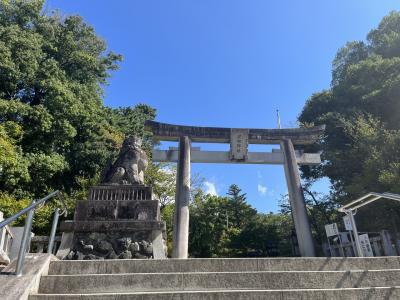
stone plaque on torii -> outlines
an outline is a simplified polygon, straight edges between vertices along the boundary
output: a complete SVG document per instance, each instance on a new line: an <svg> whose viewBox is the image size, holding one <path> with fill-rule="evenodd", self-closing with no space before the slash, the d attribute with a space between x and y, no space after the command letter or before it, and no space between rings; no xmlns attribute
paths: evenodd
<svg viewBox="0 0 400 300"><path fill-rule="evenodd" d="M188 252L190 181L190 163L232 163L255 164L275 164L284 165L285 175L287 182L289 197L301 256L316 256L301 183L298 165L316 165L321 164L320 153L306 153L294 150L296 145L314 144L324 133L325 125L309 128L277 129L249 129L205 127L173 125L151 121L146 121L146 129L152 132L154 140L165 141L179 141L179 148L170 148L170 150L153 150L153 162L177 162L177 181L175 207L173 241L173 258L188 258ZM202 151L198 148L191 148L191 142L204 143L230 143L230 151ZM248 152L248 144L279 144L281 149L275 149L270 152Z"/></svg>

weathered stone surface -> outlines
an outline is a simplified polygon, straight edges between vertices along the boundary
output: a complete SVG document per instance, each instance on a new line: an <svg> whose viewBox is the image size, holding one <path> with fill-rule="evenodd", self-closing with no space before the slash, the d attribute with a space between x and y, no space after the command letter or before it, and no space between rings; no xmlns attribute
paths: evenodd
<svg viewBox="0 0 400 300"><path fill-rule="evenodd" d="M72 232L64 232L63 231L60 245L56 254L56 257L59 259L66 259L69 254L73 246L74 240L74 233Z"/></svg>
<svg viewBox="0 0 400 300"><path fill-rule="evenodd" d="M4 268L0 274L0 300L24 300L28 299L29 294L38 292L39 283L41 275L47 274L50 261L58 259L50 254L28 254L26 257L22 276L6 275L14 272L16 265L16 259L11 264Z"/></svg>
<svg viewBox="0 0 400 300"><path fill-rule="evenodd" d="M168 273L191 272L239 272L244 271L248 272L263 271L334 271L357 270L373 270L400 269L400 257L388 257L358 258L351 257L347 258L250 258L228 258L214 259L204 258L183 260L179 259L157 260L120 260L99 262L95 261L77 262L79 261L63 261L51 262L48 274L53 275L94 274L108 274L127 273L131 272L138 273Z"/></svg>
<svg viewBox="0 0 400 300"><path fill-rule="evenodd" d="M103 254L107 254L111 252L112 251L114 251L113 247L111 243L105 240L101 240L97 245L97 251Z"/></svg>
<svg viewBox="0 0 400 300"><path fill-rule="evenodd" d="M145 220L143 221L159 220L160 218L159 202L156 200L98 200L94 201L77 201L77 206L75 218L76 221L81 220Z"/></svg>
<svg viewBox="0 0 400 300"><path fill-rule="evenodd" d="M128 259L140 257L141 258L153 258L153 249L151 241L151 232L140 231L142 232L135 231L137 232L124 232L102 233L97 233L93 232L89 234L83 233L75 233L73 247L66 258L70 260L78 260L85 259L83 260L102 259Z"/></svg>
<svg viewBox="0 0 400 300"><path fill-rule="evenodd" d="M378 299L387 300L400 298L400 288L386 287L380 288L360 288L338 289L323 289L319 290L305 289L293 291L291 290L229 290L225 289L221 290L195 291L163 292L143 293L145 292L122 293L111 294L107 293L91 295L71 295L67 294L61 295L47 295L43 294L30 296L30 300L129 300L162 300L166 299L173 300L233 300L231 299L240 300L281 300L285 299L298 300L325 300L329 299L334 300L357 300Z"/></svg>
<svg viewBox="0 0 400 300"><path fill-rule="evenodd" d="M146 153L141 148L142 142L141 138L135 136L131 136L126 138L119 153L116 161L104 172L105 174L103 182L105 183L118 184L144 184L144 172L148 165L148 159Z"/></svg>
<svg viewBox="0 0 400 300"><path fill-rule="evenodd" d="M40 284L39 294L31 296L31 300L42 300L65 299L75 300L104 299L138 299L142 300L177 299L203 300L218 299L297 299L338 299L342 300L367 299L399 299L400 293L398 277L400 273L400 257L382 257L380 258L293 258L211 259L129 260L79 261L57 261L51 263L48 276L44 276ZM124 243L130 242L124 239Z"/></svg>
<svg viewBox="0 0 400 300"><path fill-rule="evenodd" d="M70 232L71 236L64 236L69 239L62 241L63 248L59 255L67 259L113 259L117 258L124 259L129 259L137 257L144 258L153 258L153 240L160 230L165 230L165 223L161 221L160 215L159 202L153 199L152 188L144 185L144 172L148 166L147 154L141 149L142 139L135 136L130 136L125 139L117 159L104 170L102 179L103 185L91 187L89 191L88 201L78 201L75 214L74 221L63 222L60 227L61 231Z"/></svg>
<svg viewBox="0 0 400 300"><path fill-rule="evenodd" d="M8 253L4 252L1 248L0 250L0 266L3 265L8 265L10 263L10 259L7 254Z"/></svg>
<svg viewBox="0 0 400 300"><path fill-rule="evenodd" d="M153 258L156 259L162 259L166 257L167 249L166 241L164 240L162 235L162 231L161 230L159 231L153 231L152 235L153 247Z"/></svg>
<svg viewBox="0 0 400 300"><path fill-rule="evenodd" d="M173 250L172 257L175 258L180 258L184 259L188 257L189 222L189 213L190 191L190 152L191 143L189 138L186 136L184 137L180 137L179 142L179 158L177 170L175 203L174 212Z"/></svg>
<svg viewBox="0 0 400 300"><path fill-rule="evenodd" d="M11 248L8 254L9 257L11 261L18 257L19 250L23 234L24 228L23 226L13 226L9 228L13 236L13 239L11 244ZM33 232L32 234L31 232L31 236L34 236Z"/></svg>
<svg viewBox="0 0 400 300"><path fill-rule="evenodd" d="M281 143L281 147L285 157L285 177L286 177L290 203L293 219L295 226L297 239L301 256L306 257L311 257L315 256L315 249L310 224L308 219L307 210L304 197L299 170L296 160L294 147L292 141L289 139L284 139Z"/></svg>
<svg viewBox="0 0 400 300"><path fill-rule="evenodd" d="M53 276L49 275L42 277L38 293L66 293L77 294L109 292L129 292L162 290L166 291L185 290L240 289L286 290L291 289L325 289L371 287L388 287L397 286L399 282L400 270L381 270L355 271L300 271L282 272L278 271L254 272L215 272L209 273L205 272L199 273L158 273L114 274L106 275L102 274L89 276L85 275L66 276L62 275Z"/></svg>
<svg viewBox="0 0 400 300"><path fill-rule="evenodd" d="M248 152L246 160L231 160L231 151L214 151L204 150L206 151L196 150L193 146L191 149L191 163L223 163L246 164L261 164L284 165L284 156L282 152L277 149L279 151L273 151L276 149L272 149L272 152ZM179 151L176 149L165 150L153 149L152 154L152 158L153 162L178 162ZM300 165L317 166L322 163L320 153L305 153L301 151L296 151L296 156L297 164Z"/></svg>
<svg viewBox="0 0 400 300"><path fill-rule="evenodd" d="M73 221L66 221L61 223L60 230L64 232L62 242L62 252L57 253L57 256L63 259L109 259L154 258L153 251L157 252L156 258L166 258L166 252L156 237L162 236L161 232L165 231L165 222L161 221L159 204L158 200L152 200L152 188L142 185L109 185L90 187L88 201L78 201ZM70 232L70 236L65 235ZM152 245L156 241L155 247Z"/></svg>
<svg viewBox="0 0 400 300"><path fill-rule="evenodd" d="M73 232L71 231L80 232L108 232L112 231L116 232L121 231L132 231L155 230L165 230L165 223L162 221L75 221L65 221L60 226L60 230L66 232Z"/></svg>
<svg viewBox="0 0 400 300"><path fill-rule="evenodd" d="M10 259L6 251L8 251L8 245L10 237L8 234L9 227L7 226L3 227L5 228L0 229L0 268L5 265L7 265L10 263ZM0 221L2 221L4 220L2 211L0 211Z"/></svg>
<svg viewBox="0 0 400 300"><path fill-rule="evenodd" d="M206 142L210 143L214 142L219 143L229 143L231 136L231 128L206 127L174 125L152 121L148 120L145 124L146 128L153 133L154 138L157 139L177 141L180 137L187 136L194 142ZM325 126L317 126L310 128L276 129L249 129L248 140L249 144L278 144L283 139L291 139L295 145L312 144L322 135L325 129Z"/></svg>
<svg viewBox="0 0 400 300"><path fill-rule="evenodd" d="M152 200L152 188L149 186L136 184L134 185L112 185L102 184L102 185L90 187L89 192L88 201L103 200L108 201L119 200Z"/></svg>

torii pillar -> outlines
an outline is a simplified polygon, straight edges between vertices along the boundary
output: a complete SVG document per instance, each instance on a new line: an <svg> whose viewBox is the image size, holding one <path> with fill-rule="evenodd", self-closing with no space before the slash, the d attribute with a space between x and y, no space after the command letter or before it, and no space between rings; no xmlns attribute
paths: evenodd
<svg viewBox="0 0 400 300"><path fill-rule="evenodd" d="M282 139L281 146L284 156L284 166L292 214L294 222L300 253L302 257L315 257L315 249L310 226L308 218L306 205L300 178L296 156L293 144L290 139Z"/></svg>
<svg viewBox="0 0 400 300"><path fill-rule="evenodd" d="M182 259L188 258L188 249L189 227L189 212L190 190L190 165L191 143L188 136L183 136L179 138L179 148L177 172L176 183L176 192L174 212L173 239L173 250L172 257Z"/></svg>

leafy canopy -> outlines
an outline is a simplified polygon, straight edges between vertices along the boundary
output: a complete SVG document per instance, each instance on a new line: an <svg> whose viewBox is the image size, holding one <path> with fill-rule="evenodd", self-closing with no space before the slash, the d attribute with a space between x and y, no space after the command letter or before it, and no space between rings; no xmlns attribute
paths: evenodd
<svg viewBox="0 0 400 300"><path fill-rule="evenodd" d="M356 197L370 191L385 191L400 192L400 157L399 153L400 129L400 12L392 12L381 21L378 27L368 34L366 42L361 41L351 42L339 50L333 62L331 89L313 94L304 107L298 119L304 124L327 124L326 135L321 142L324 162L321 167L310 170L304 169L305 178L313 179L328 176L333 184L333 197L339 202L349 198Z"/></svg>
<svg viewBox="0 0 400 300"><path fill-rule="evenodd" d="M191 256L196 257L227 257L250 256L263 256L290 255L291 253L289 242L289 237L291 233L292 223L289 215L281 214L263 214L259 213L247 203L246 196L237 185L234 184L229 187L227 197L216 196L211 194L205 195L200 189L195 195L190 207L190 218L189 251Z"/></svg>
<svg viewBox="0 0 400 300"><path fill-rule="evenodd" d="M130 134L145 135L143 125L145 119L155 118L155 110L147 105L140 104L135 107L111 109L103 105L103 89L112 71L116 70L123 57L107 50L105 41L98 37L93 28L85 23L80 16L63 16L58 13L47 14L43 12L44 0L0 0L0 190L3 195L0 199L0 209L4 209L11 198L19 200L41 197L54 189L64 189L69 195L75 195L88 182L93 182L109 159L113 157L122 143L124 136Z"/></svg>

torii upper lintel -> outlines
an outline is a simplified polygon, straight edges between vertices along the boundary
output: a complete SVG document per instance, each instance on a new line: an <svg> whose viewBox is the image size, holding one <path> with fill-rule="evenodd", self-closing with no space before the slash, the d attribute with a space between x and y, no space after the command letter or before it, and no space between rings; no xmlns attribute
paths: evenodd
<svg viewBox="0 0 400 300"><path fill-rule="evenodd" d="M152 131L155 139L166 141L177 141L181 137L185 136L189 137L191 141L195 142L214 143L230 143L232 130L240 130L235 128L205 127L176 125L151 121L146 121L145 126L147 130ZM315 143L322 135L325 129L325 125L315 126L316 127L306 128L272 129L239 129L248 131L248 144L278 144L285 139L290 139L294 145L303 145Z"/></svg>

